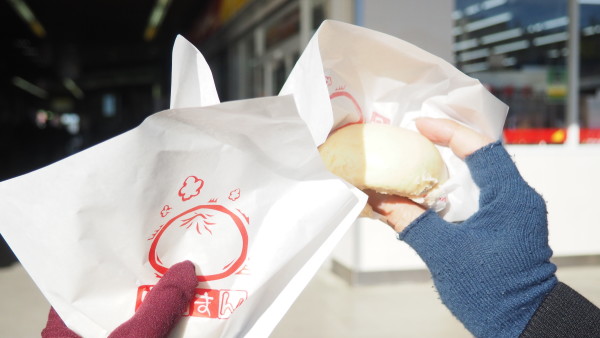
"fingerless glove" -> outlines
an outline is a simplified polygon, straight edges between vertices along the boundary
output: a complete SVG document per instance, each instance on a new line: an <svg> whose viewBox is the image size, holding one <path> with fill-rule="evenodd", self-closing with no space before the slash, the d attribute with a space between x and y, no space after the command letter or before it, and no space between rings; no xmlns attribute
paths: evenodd
<svg viewBox="0 0 600 338"><path fill-rule="evenodd" d="M480 149L465 159L474 180L480 189L479 211L467 220L459 224L446 222L431 210L424 213L399 234L399 238L408 243L422 258L431 272L433 281L442 301L473 335L480 337L518 337L545 297L558 282L555 276L556 266L550 262L552 252L548 244L547 215L546 204L542 197L523 180L511 158L500 143L496 142Z"/></svg>

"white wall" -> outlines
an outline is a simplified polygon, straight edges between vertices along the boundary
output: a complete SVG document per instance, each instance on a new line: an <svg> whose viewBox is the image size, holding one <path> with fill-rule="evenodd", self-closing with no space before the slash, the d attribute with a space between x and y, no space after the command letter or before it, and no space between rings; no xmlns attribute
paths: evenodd
<svg viewBox="0 0 600 338"><path fill-rule="evenodd" d="M539 146L508 146L509 152L514 155L515 161L525 180L541 194L547 200L550 235L550 244L556 256L563 256L600 254L600 181L600 145L559 146L555 145Z"/></svg>
<svg viewBox="0 0 600 338"><path fill-rule="evenodd" d="M572 147L556 145L508 145L507 150L513 157L524 179L544 197L548 207L549 241L555 257L590 255L600 255L600 145L581 145ZM412 249L405 243L397 240L394 232L386 225L375 220L362 219L357 221L349 233L335 251L333 259L356 272L398 271L405 270L424 269L425 265Z"/></svg>
<svg viewBox="0 0 600 338"><path fill-rule="evenodd" d="M344 22L354 24L355 16L354 0L325 0L327 18L330 19Z"/></svg>
<svg viewBox="0 0 600 338"><path fill-rule="evenodd" d="M357 10L363 9L362 14L357 12L357 23L369 28L395 36L419 47L452 63L454 62L453 49L453 38L451 34L453 26L451 15L454 8L454 0L357 0Z"/></svg>

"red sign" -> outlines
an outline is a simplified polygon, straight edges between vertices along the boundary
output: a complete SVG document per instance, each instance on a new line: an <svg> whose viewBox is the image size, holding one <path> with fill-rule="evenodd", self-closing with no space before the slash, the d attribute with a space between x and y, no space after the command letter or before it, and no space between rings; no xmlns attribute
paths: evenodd
<svg viewBox="0 0 600 338"><path fill-rule="evenodd" d="M197 288L195 294L186 311L183 315L185 316L211 318L216 319L226 319L230 317L234 310L240 306L248 297L247 291L241 290L225 290L205 289ZM152 289L153 285L143 285L138 288L135 310L139 308L148 292Z"/></svg>
<svg viewBox="0 0 600 338"><path fill-rule="evenodd" d="M566 128L531 128L529 129L505 129L503 132L505 142L509 144L564 144L567 135ZM580 143L600 143L600 129L582 128L580 130Z"/></svg>

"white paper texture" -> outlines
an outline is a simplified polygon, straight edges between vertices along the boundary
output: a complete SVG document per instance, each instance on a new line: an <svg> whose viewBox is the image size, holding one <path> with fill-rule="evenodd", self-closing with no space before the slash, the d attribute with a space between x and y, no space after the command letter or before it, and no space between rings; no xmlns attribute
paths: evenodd
<svg viewBox="0 0 600 338"><path fill-rule="evenodd" d="M259 336L269 334L284 313L269 311L269 307L286 310L325 258L324 253L335 244L334 230L347 230L364 205L365 198L325 170L304 123L297 115L293 99L288 96L231 102L209 107L168 110L153 115L137 128L45 168L0 184L1 231L35 282L69 327L84 337L104 337L133 314L139 286L156 284L160 266L168 266L184 259L193 259L199 276L218 278L199 283L213 304L220 295L220 302L213 309L199 297L196 304L197 316L186 316L174 334L193 337L242 336L251 329ZM229 261L239 265L233 270L224 267Z"/></svg>
<svg viewBox="0 0 600 338"><path fill-rule="evenodd" d="M172 54L171 96L170 105L171 109L177 108L200 107L218 104L220 101L216 89L211 70L202 54L188 41L178 34L175 41Z"/></svg>
<svg viewBox="0 0 600 338"><path fill-rule="evenodd" d="M299 107L308 107L300 110L300 114L309 126L314 142L318 145L322 144L330 132L349 123L381 123L395 125L415 130L414 119L418 117L451 118L497 139L500 138L508 107L488 92L478 80L469 77L444 60L400 39L372 30L340 22L328 20L321 25L307 46L283 87L280 94L293 94ZM449 169L450 179L444 187L448 195L448 204L443 217L450 221L463 221L478 209L478 189L472 180L466 165L447 148L438 147ZM327 87L327 92L322 90L323 85ZM326 104L330 100L332 108Z"/></svg>
<svg viewBox="0 0 600 338"><path fill-rule="evenodd" d="M210 337L268 336L273 329L352 223L366 202L366 196L331 174L324 168L306 125L299 116L292 96L273 97L220 104L209 67L200 53L182 37L178 37L173 50L171 109L152 115L137 128L40 170L0 183L0 230L39 288L69 327L84 337L104 337L133 314L136 306L169 266L187 258L195 262L199 283L194 302L171 336Z"/></svg>
<svg viewBox="0 0 600 338"><path fill-rule="evenodd" d="M497 138L507 109L479 84L442 60L400 40L359 27L328 21L318 30L284 86L282 96L220 103L210 69L201 54L186 40L178 36L173 51L171 109L151 115L139 127L40 170L0 183L0 231L47 299L71 329L85 337L104 337L133 314L137 302L168 266L188 258L194 261L200 282L195 303L171 336L208 337L268 336L289 307L361 211L367 196L326 171L316 149L333 129L354 121L388 123L413 128L414 116L451 117ZM454 207L476 197L464 163L444 152L445 158L457 183L450 195L455 203L446 216L461 219L471 210Z"/></svg>

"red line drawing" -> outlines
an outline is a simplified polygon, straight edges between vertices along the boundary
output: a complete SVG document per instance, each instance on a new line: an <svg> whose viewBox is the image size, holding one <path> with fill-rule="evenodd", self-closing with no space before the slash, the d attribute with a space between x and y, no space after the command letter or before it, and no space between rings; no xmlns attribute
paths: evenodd
<svg viewBox="0 0 600 338"><path fill-rule="evenodd" d="M153 240L164 225L165 224L161 225L160 226L155 232L154 230L154 232L151 236L151 237L146 240Z"/></svg>
<svg viewBox="0 0 600 338"><path fill-rule="evenodd" d="M161 213L160 211L161 217L165 217L169 214L172 209L169 205L165 205L161 211Z"/></svg>
<svg viewBox="0 0 600 338"><path fill-rule="evenodd" d="M199 317L223 320L228 319L235 310L248 299L248 292L244 290L214 289L206 289L196 288L195 295L190 302L187 309L182 315L188 317ZM138 287L135 309L137 311L154 285L143 285Z"/></svg>
<svg viewBox="0 0 600 338"><path fill-rule="evenodd" d="M379 113L375 112L373 112L371 117L370 122L375 123L386 124L390 124L391 122L391 120L383 115Z"/></svg>
<svg viewBox="0 0 600 338"><path fill-rule="evenodd" d="M183 183L183 184L178 193L178 194L182 199L182 201L186 201L200 194L200 191L204 184L203 180L198 178L195 176L188 176Z"/></svg>
<svg viewBox="0 0 600 338"><path fill-rule="evenodd" d="M229 198L232 202L233 201L237 200L240 196L240 189L238 188L230 192Z"/></svg>
<svg viewBox="0 0 600 338"><path fill-rule="evenodd" d="M249 275L251 274L250 269L248 266L248 264L246 264L237 272L235 273L238 275Z"/></svg>
<svg viewBox="0 0 600 338"><path fill-rule="evenodd" d="M238 308L247 298L247 294L245 291L229 290L220 290L219 305L219 313L218 315L220 319L225 319L229 318L236 308Z"/></svg>
<svg viewBox="0 0 600 338"><path fill-rule="evenodd" d="M333 82L332 79L332 77L331 76L327 76L325 77L327 86L331 86Z"/></svg>
<svg viewBox="0 0 600 338"><path fill-rule="evenodd" d="M240 209L235 209L243 216L247 223L250 223L250 220L248 216L243 213Z"/></svg>
<svg viewBox="0 0 600 338"><path fill-rule="evenodd" d="M348 125L364 123L364 115L362 110L359 104L352 94L351 96L349 92L342 90L338 91L336 91L331 94L330 95L330 100L332 100L340 97L344 97L350 100L355 107L357 111L359 116L358 120L353 122L347 123L339 127L332 130L332 132L341 128L348 126Z"/></svg>
<svg viewBox="0 0 600 338"><path fill-rule="evenodd" d="M218 214L233 222L227 222L227 224L233 224L241 237L241 248L233 248L241 250L239 252L235 251L236 258L233 260L233 264L228 264L223 270L210 272L204 275L197 275L197 280L200 282L222 279L236 272L242 265L246 259L248 248L248 234L244 222L245 216L240 217L226 207L221 205L208 204L206 205L200 205L181 213L174 217L162 226L153 236L153 241L151 244L149 252L149 261L151 265L161 276L169 269L163 265L157 252L157 247L162 236L173 224L177 224L188 229L194 227L199 235L206 236L202 234L201 228L213 234L209 226L218 226L220 225L208 220ZM221 258L227 259L226 256Z"/></svg>
<svg viewBox="0 0 600 338"><path fill-rule="evenodd" d="M218 305L219 305L218 301L215 301L215 297L218 300L219 295L218 290L204 290L198 289L195 291L200 291L195 296L195 300L192 306L192 310L191 312L192 316L213 318L217 318Z"/></svg>
<svg viewBox="0 0 600 338"><path fill-rule="evenodd" d="M197 219L198 217L202 218L201 222L203 223L203 228L209 232L212 236L212 231L207 227L210 225L215 225L216 223L206 221L207 217L211 217L214 215L208 215L200 213L196 214L196 212L192 217L182 220L182 225L181 223L180 227L185 227L188 229L193 225L195 225L196 230L198 234L202 234L201 230L200 229L200 223Z"/></svg>

